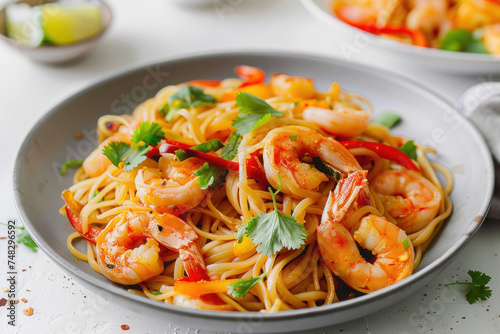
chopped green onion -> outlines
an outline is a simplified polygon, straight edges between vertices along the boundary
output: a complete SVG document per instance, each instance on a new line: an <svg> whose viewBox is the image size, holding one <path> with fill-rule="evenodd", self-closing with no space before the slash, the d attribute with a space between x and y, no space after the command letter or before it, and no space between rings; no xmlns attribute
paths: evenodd
<svg viewBox="0 0 500 334"><path fill-rule="evenodd" d="M313 157L312 159L315 166L318 170L324 173L328 176L336 180L340 180L341 174L340 172L331 166L325 163L321 158L317 157Z"/></svg>
<svg viewBox="0 0 500 334"><path fill-rule="evenodd" d="M403 242L404 248L405 250L408 249L409 245L409 241L408 237L404 239Z"/></svg>
<svg viewBox="0 0 500 334"><path fill-rule="evenodd" d="M293 141L297 141L298 137L296 136L289 136L289 139Z"/></svg>
<svg viewBox="0 0 500 334"><path fill-rule="evenodd" d="M71 160L67 161L61 166L60 173L63 177L66 173L66 171L68 167L73 168L79 167L83 165L84 160Z"/></svg>
<svg viewBox="0 0 500 334"><path fill-rule="evenodd" d="M225 145L218 139L214 139L194 146L189 149L191 149L205 153L218 150L219 149L223 147ZM193 154L186 152L181 149L174 152L179 160L179 161L183 161L193 156Z"/></svg>
<svg viewBox="0 0 500 334"><path fill-rule="evenodd" d="M376 116L375 119L371 122L374 123L379 124L385 126L390 129L400 122L402 119L398 114L390 112L383 112Z"/></svg>
<svg viewBox="0 0 500 334"><path fill-rule="evenodd" d="M96 197L100 192L97 190L95 190L93 198L94 197ZM104 201L104 198L100 198L102 199L97 202L99 203Z"/></svg>

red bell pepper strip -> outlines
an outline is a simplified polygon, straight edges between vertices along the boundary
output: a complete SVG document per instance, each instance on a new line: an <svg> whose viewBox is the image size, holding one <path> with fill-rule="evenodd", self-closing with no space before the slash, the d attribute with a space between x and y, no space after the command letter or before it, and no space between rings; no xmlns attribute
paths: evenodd
<svg viewBox="0 0 500 334"><path fill-rule="evenodd" d="M499 5L500 5L500 0L485 0L487 1L494 4Z"/></svg>
<svg viewBox="0 0 500 334"><path fill-rule="evenodd" d="M343 141L339 143L341 143L344 147L348 149L361 148L365 148L370 150L378 154L381 158L389 160L399 164L404 167L408 169L420 172L419 168L415 164L407 155L400 151L396 148L380 143L364 141Z"/></svg>
<svg viewBox="0 0 500 334"><path fill-rule="evenodd" d="M83 232L81 220L72 212L69 204L65 206L65 208L68 219L71 224L80 235L87 240L95 244L96 243L95 238L100 234L101 230L95 226L89 225L88 230L86 233Z"/></svg>
<svg viewBox="0 0 500 334"><path fill-rule="evenodd" d="M219 87L221 83L221 81L219 80L195 80L187 82L188 85L204 87Z"/></svg>
<svg viewBox="0 0 500 334"><path fill-rule="evenodd" d="M251 85L263 83L266 76L264 71L258 68L244 65L236 66L234 70L237 75L244 81L238 88L240 88Z"/></svg>
<svg viewBox="0 0 500 334"><path fill-rule="evenodd" d="M413 45L423 47L429 47L428 42L426 36L419 30L412 30L407 28L403 25L388 25L384 27L378 27L373 24L363 23L365 24L354 22L343 16L340 10L336 9L334 12L337 18L338 18L343 22L351 26L366 32L377 35L384 34L405 34L410 36L412 40Z"/></svg>
<svg viewBox="0 0 500 334"><path fill-rule="evenodd" d="M230 170L237 171L239 170L239 163L220 158L212 155L188 148L187 145L179 143L180 145L167 143L160 146L159 153L170 153L174 154L176 150L181 150L214 166ZM259 169L252 166L249 166L247 169L248 176L262 183L267 184L267 180L263 171ZM170 139L166 142L172 142Z"/></svg>

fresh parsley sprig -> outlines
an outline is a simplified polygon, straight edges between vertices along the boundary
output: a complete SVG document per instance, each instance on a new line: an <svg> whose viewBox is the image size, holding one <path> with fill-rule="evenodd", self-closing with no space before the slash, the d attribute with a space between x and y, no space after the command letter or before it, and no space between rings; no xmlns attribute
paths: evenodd
<svg viewBox="0 0 500 334"><path fill-rule="evenodd" d="M257 247L257 251L269 256L273 255L285 248L292 249L298 249L304 244L308 234L303 224L298 223L296 219L292 216L286 215L278 211L275 196L281 191L282 180L280 175L280 186L275 193L270 186L269 188L273 202L274 210L268 213L261 214L252 218L238 229L237 237L238 243L242 243L245 233Z"/></svg>
<svg viewBox="0 0 500 334"><path fill-rule="evenodd" d="M469 290L467 294L466 293L466 298L470 305L481 300L486 300L491 297L492 293L491 288L486 285L491 281L491 277L479 271L475 271L469 270L468 273L472 280L471 282L459 282L446 284L446 286L455 285L469 285Z"/></svg>
<svg viewBox="0 0 500 334"><path fill-rule="evenodd" d="M264 273L261 275L253 278L247 279L240 279L235 282L231 283L228 284L228 289L227 293L232 296L236 298L245 298L250 289L254 287L258 282L264 278L265 278L266 274Z"/></svg>
<svg viewBox="0 0 500 334"><path fill-rule="evenodd" d="M161 112L166 113L166 119L169 123L173 118L177 111L182 108L192 108L204 105L212 105L216 103L216 99L212 96L204 93L202 89L188 85L187 85L180 88L177 92L168 97L169 106L167 109L164 105Z"/></svg>

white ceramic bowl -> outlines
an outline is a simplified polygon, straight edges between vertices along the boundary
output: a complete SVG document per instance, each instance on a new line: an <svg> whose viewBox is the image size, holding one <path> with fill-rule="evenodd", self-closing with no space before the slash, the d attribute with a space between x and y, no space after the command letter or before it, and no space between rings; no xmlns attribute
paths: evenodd
<svg viewBox="0 0 500 334"><path fill-rule="evenodd" d="M51 64L60 64L78 60L82 58L91 52L103 36L112 21L112 13L111 9L105 1L101 0L92 1L100 6L103 26L101 31L96 35L90 38L74 43L66 45L43 45L36 47L30 47L22 44L6 36L6 27L5 8L0 9L0 40L6 43L17 50L21 53L36 61ZM55 2L52 0L23 0L21 1L13 1L16 3L25 3L31 6Z"/></svg>
<svg viewBox="0 0 500 334"><path fill-rule="evenodd" d="M308 55L265 52L238 52L209 54L179 58L130 70L95 83L52 108L32 129L21 146L14 168L14 189L16 208L28 231L39 246L51 259L76 280L105 298L150 317L153 322L160 318L184 326L216 331L263 333L298 331L340 323L372 313L408 297L426 285L444 269L471 239L480 226L488 210L493 190L493 166L490 154L484 141L475 128L446 101L431 91L403 77L384 71L331 59ZM70 159L84 159L96 146L95 131L97 119L104 114L129 112L144 99L154 96L162 87L196 79L221 79L234 76L233 67L242 64L256 66L270 73L283 73L312 77L319 89L326 90L333 79L340 82L344 89L362 94L371 100L377 111L394 110L403 116L403 122L394 129L396 133L436 147L439 162L460 172L454 175L455 184L451 195L455 210L423 257L421 265L413 275L395 284L370 294L322 307L272 313L250 313L220 312L182 308L149 299L127 292L126 287L113 283L95 272L83 261L76 262L66 246L66 237L74 231L66 219L57 212L62 204L60 193L72 184L72 173L60 176L58 166ZM141 99L123 100L123 96L141 96ZM75 134L84 133L84 139L76 140Z"/></svg>
<svg viewBox="0 0 500 334"><path fill-rule="evenodd" d="M334 16L331 12L331 0L301 0L302 4L316 17L333 27L332 31L336 31L343 34L352 40L352 45L348 46L359 49L368 48L372 48L382 52L382 56L411 67L419 67L453 73L462 74L500 73L500 57L486 54L479 54L447 51L430 48L426 48L418 47L395 41L362 31L343 22Z"/></svg>

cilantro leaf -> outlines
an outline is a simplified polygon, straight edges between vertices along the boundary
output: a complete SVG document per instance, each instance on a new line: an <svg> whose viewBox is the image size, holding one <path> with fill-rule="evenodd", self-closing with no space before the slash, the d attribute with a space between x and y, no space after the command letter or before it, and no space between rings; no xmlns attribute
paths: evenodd
<svg viewBox="0 0 500 334"><path fill-rule="evenodd" d="M14 227L17 229L24 231L20 233L17 237L17 243L21 244L21 243L25 245L30 248L33 252L37 252L37 244L33 241L31 237L25 229L26 228L22 226L12 226ZM0 222L0 225L9 226L13 225L6 225L8 224L2 223Z"/></svg>
<svg viewBox="0 0 500 334"><path fill-rule="evenodd" d="M476 271L469 270L468 273L472 280L471 282L459 282L446 284L446 286L455 285L469 285L469 290L467 294L466 293L466 298L470 305L481 300L486 300L491 297L492 291L490 287L486 286L490 281L491 277L483 273Z"/></svg>
<svg viewBox="0 0 500 334"><path fill-rule="evenodd" d="M111 142L102 149L102 153L106 156L117 168L122 161L124 164L124 171L131 171L146 159L146 155L151 147L145 144L143 144L138 146L136 150L127 143L123 142Z"/></svg>
<svg viewBox="0 0 500 334"><path fill-rule="evenodd" d="M147 154L150 148L151 147L145 144L141 144L136 150L129 154L123 162L124 162L124 170L127 171L131 171L135 168L147 158L146 154Z"/></svg>
<svg viewBox="0 0 500 334"><path fill-rule="evenodd" d="M134 132L131 140L136 147L141 141L145 143L150 145L155 146L164 138L165 134L161 127L158 123L154 122L151 123L147 122L142 122L139 127Z"/></svg>
<svg viewBox="0 0 500 334"><path fill-rule="evenodd" d="M227 293L231 295L236 298L243 298L246 296L250 289L254 287L259 281L263 279L266 275L264 272L263 274L257 277L252 278L248 279L240 279L235 282L231 283L228 284L228 289Z"/></svg>
<svg viewBox="0 0 500 334"><path fill-rule="evenodd" d="M64 176L68 167L73 168L79 167L82 166L84 160L70 160L68 161L67 161L61 166L60 171L61 176Z"/></svg>
<svg viewBox="0 0 500 334"><path fill-rule="evenodd" d="M119 165L133 149L128 143L123 142L111 142L107 145L103 147L102 151L105 156L117 167L119 167Z"/></svg>
<svg viewBox="0 0 500 334"><path fill-rule="evenodd" d="M417 160L417 148L415 145L413 140L410 140L406 142L399 148L397 149L399 150L409 157L409 158L413 160Z"/></svg>
<svg viewBox="0 0 500 334"><path fill-rule="evenodd" d="M298 223L296 219L292 216L286 215L278 211L275 196L280 192L279 188L275 193L269 188L272 198L275 210L252 218L238 229L237 238L239 243L241 243L245 234L247 234L255 245L257 245L257 251L269 256L275 254L284 248L293 249L298 249L303 245L308 234L303 224ZM281 187L281 177L280 179L280 189Z"/></svg>
<svg viewBox="0 0 500 334"><path fill-rule="evenodd" d="M37 244L33 241L31 237L25 229L24 227L20 227L18 228L24 231L20 233L17 238L17 242L25 245L30 248L33 252L37 252Z"/></svg>
<svg viewBox="0 0 500 334"><path fill-rule="evenodd" d="M216 99L212 96L204 93L202 89L188 85L182 87L175 93L171 95L168 99L170 106L169 110L166 116L166 120L169 122L172 120L177 110L188 107L188 108L192 108L204 105L212 105L216 103Z"/></svg>
<svg viewBox="0 0 500 334"><path fill-rule="evenodd" d="M283 112L278 111L272 107L264 100L254 95L244 92L239 92L236 98L236 106L240 108L240 113L234 120L232 124L237 129L236 131L239 135L243 135L251 131L260 126L270 119L273 116L284 116Z"/></svg>
<svg viewBox="0 0 500 334"><path fill-rule="evenodd" d="M228 139L224 148L221 153L220 157L231 161L236 157L242 138L236 131L233 131L228 138Z"/></svg>
<svg viewBox="0 0 500 334"><path fill-rule="evenodd" d="M206 189L209 187L214 190L224 179L227 173L226 169L219 167L211 165L207 162L206 162L193 174L198 177L197 181L201 189Z"/></svg>

